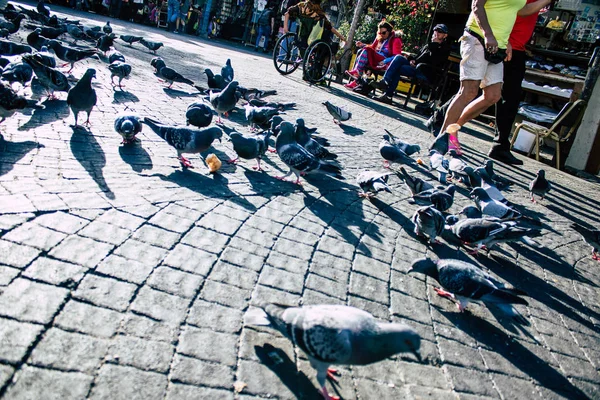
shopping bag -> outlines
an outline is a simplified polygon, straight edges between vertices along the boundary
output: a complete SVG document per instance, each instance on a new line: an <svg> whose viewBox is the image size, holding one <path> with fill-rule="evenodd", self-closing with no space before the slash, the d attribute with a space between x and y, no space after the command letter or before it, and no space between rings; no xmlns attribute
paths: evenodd
<svg viewBox="0 0 600 400"><path fill-rule="evenodd" d="M321 20L316 22L311 31L309 35L307 40L307 44L309 45L315 41L320 40L322 36L324 29L324 21L322 18Z"/></svg>

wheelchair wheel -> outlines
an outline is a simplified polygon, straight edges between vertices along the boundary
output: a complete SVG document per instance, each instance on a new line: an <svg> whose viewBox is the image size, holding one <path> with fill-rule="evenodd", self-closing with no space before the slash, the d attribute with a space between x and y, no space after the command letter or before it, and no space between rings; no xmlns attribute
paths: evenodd
<svg viewBox="0 0 600 400"><path fill-rule="evenodd" d="M303 71L304 75L310 82L315 83L322 81L328 73L331 67L333 56L330 46L326 43L322 41L318 41L308 46L303 62Z"/></svg>
<svg viewBox="0 0 600 400"><path fill-rule="evenodd" d="M297 43L297 37L295 33L289 32L278 39L275 45L273 55L273 60L275 68L280 74L285 75L291 74L297 69L301 62L299 55L300 55Z"/></svg>

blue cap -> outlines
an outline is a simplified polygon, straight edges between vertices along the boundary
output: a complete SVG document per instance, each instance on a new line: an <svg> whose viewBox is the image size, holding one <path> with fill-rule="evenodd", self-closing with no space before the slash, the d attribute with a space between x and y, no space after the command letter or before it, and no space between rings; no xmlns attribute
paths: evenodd
<svg viewBox="0 0 600 400"><path fill-rule="evenodd" d="M448 27L444 24L437 24L433 29L433 31L437 31L443 33L448 34Z"/></svg>

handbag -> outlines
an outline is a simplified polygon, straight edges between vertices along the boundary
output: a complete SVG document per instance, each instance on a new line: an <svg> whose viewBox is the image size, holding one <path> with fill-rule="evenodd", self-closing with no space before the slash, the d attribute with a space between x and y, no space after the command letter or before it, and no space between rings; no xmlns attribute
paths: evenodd
<svg viewBox="0 0 600 400"><path fill-rule="evenodd" d="M470 29L464 30L473 37L477 38L482 45L484 50L484 54L485 60L491 63L496 64L501 63L505 59L507 54L505 49L498 48L495 53L490 53L487 49L485 45L485 39L478 34Z"/></svg>
<svg viewBox="0 0 600 400"><path fill-rule="evenodd" d="M309 35L307 40L307 44L311 45L310 44L317 40L320 40L323 34L324 28L324 20L322 19L315 23Z"/></svg>

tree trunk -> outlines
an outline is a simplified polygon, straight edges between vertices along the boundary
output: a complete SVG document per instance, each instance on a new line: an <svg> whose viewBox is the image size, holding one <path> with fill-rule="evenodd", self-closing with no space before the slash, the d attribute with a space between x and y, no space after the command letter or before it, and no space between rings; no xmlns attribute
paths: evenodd
<svg viewBox="0 0 600 400"><path fill-rule="evenodd" d="M348 70L352 54L352 53L345 50L351 49L354 43L354 38L363 10L365 4L365 0L357 0L357 3L355 7L354 12L353 18L348 34L347 40L344 47L344 56L341 60L342 71Z"/></svg>

